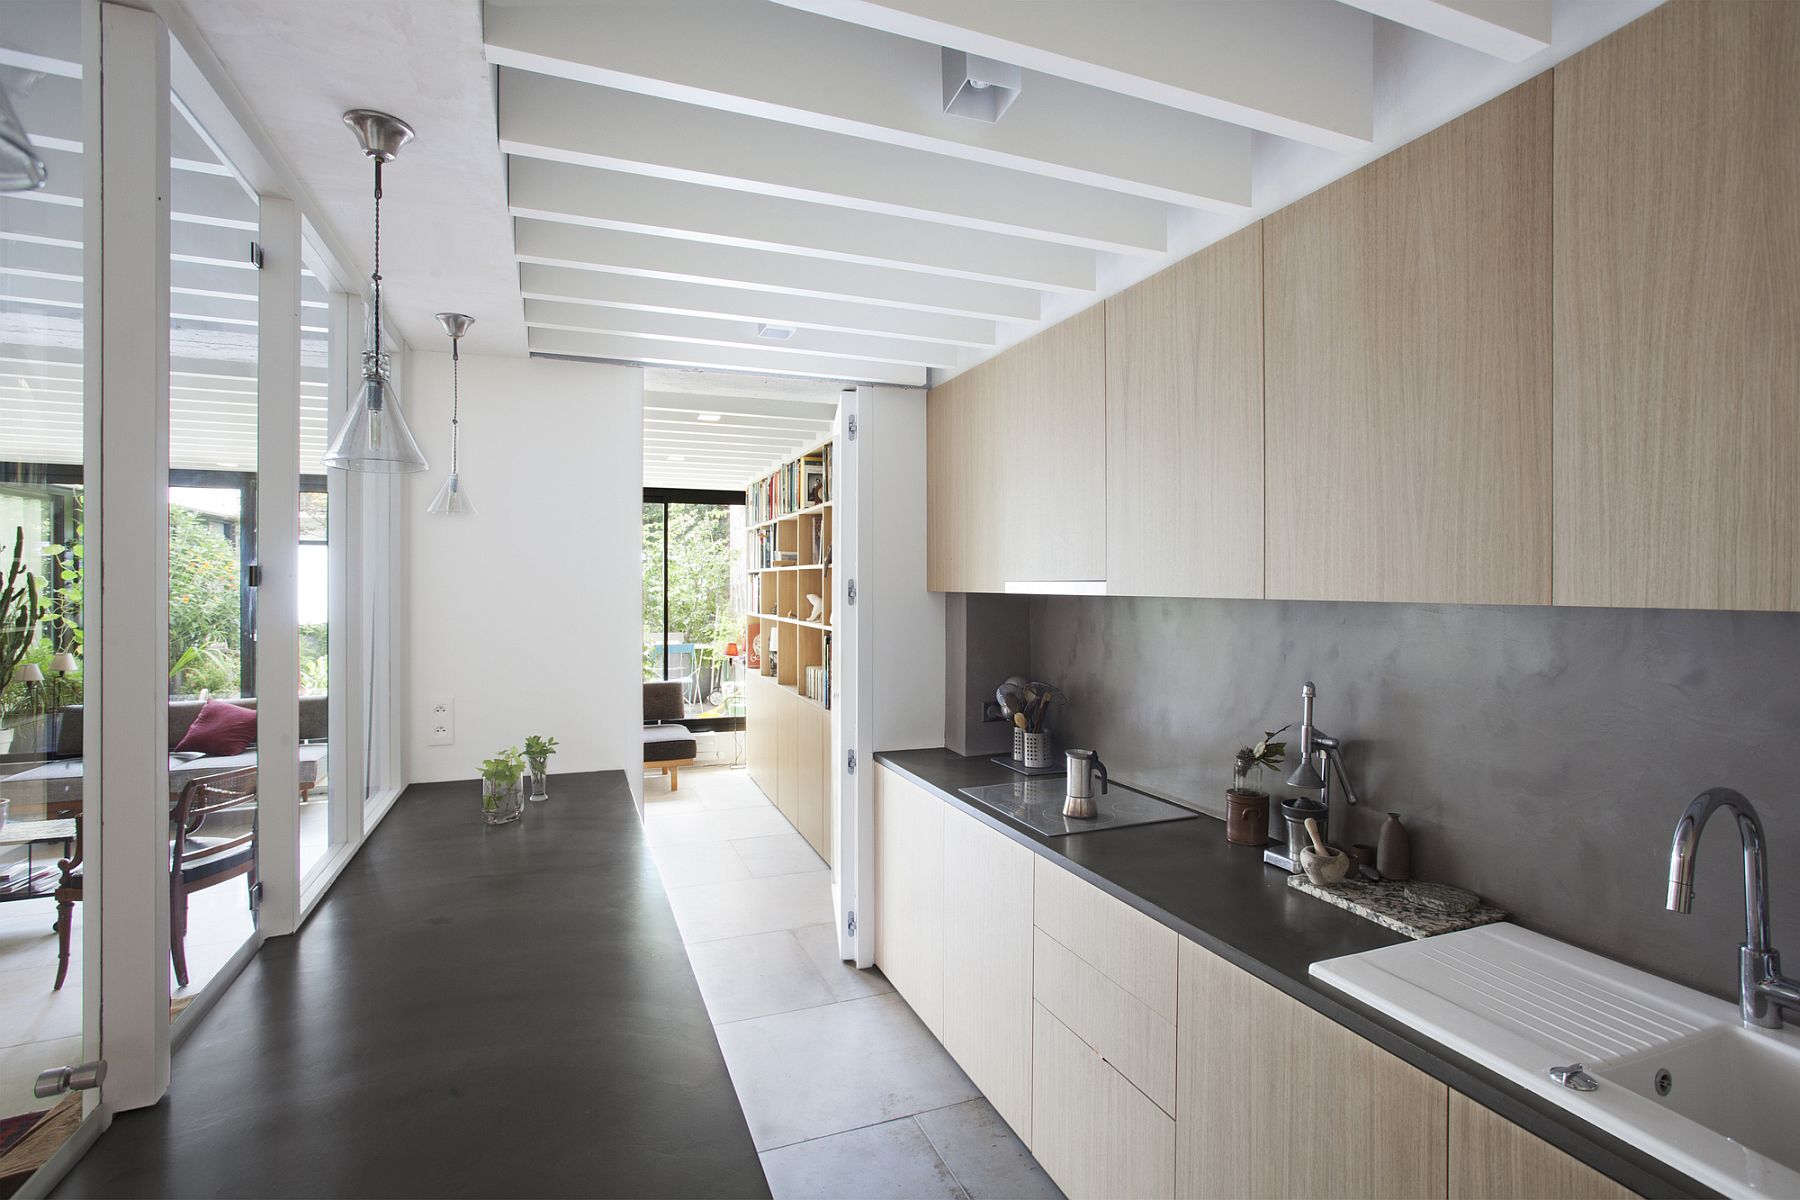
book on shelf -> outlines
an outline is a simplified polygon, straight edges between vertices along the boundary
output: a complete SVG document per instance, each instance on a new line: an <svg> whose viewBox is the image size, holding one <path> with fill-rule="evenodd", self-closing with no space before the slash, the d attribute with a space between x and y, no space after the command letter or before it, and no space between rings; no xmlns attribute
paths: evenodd
<svg viewBox="0 0 1800 1200"><path fill-rule="evenodd" d="M832 633L828 631L823 634L822 674L820 702L828 711L832 706L831 682L832 678Z"/></svg>
<svg viewBox="0 0 1800 1200"><path fill-rule="evenodd" d="M751 484L746 490L746 502L750 524L758 524L828 501L831 497L832 473L832 448L829 443L785 465L772 474Z"/></svg>

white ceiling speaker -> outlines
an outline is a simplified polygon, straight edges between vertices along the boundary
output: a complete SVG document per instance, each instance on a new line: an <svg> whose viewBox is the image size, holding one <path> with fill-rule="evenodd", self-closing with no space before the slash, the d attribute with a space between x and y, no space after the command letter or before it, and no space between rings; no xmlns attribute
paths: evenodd
<svg viewBox="0 0 1800 1200"><path fill-rule="evenodd" d="M946 47L942 51L943 106L945 113L992 123L998 121L1017 97L1021 89L1021 69L1017 66Z"/></svg>

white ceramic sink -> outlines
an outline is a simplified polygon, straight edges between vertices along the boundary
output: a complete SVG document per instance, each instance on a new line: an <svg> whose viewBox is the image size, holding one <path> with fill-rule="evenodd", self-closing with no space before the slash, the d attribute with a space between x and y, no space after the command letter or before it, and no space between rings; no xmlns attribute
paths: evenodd
<svg viewBox="0 0 1800 1200"><path fill-rule="evenodd" d="M1736 1005L1508 924L1498 924L1316 963L1311 975L1508 1078L1729 1197L1800 1197L1800 1028L1775 1031L1744 1029ZM1569 1089L1549 1078L1548 1070L1580 1062L1599 1084L1592 1093Z"/></svg>

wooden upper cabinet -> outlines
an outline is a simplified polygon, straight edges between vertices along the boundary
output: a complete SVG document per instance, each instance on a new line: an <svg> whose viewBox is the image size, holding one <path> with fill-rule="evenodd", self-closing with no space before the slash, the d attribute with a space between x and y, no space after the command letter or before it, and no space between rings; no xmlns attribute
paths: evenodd
<svg viewBox="0 0 1800 1200"><path fill-rule="evenodd" d="M1263 596L1263 534L1262 227L1258 223L1106 301L1106 573L1109 594L1244 598Z"/></svg>
<svg viewBox="0 0 1800 1200"><path fill-rule="evenodd" d="M1543 75L1265 219L1267 595L1272 598L1417 602L1539 604L1551 600L1551 80Z"/></svg>
<svg viewBox="0 0 1800 1200"><path fill-rule="evenodd" d="M1106 517L1105 321L1102 306L1095 305L930 391L927 413L927 468L928 586L935 591L998 592L1009 582L1105 578Z"/></svg>
<svg viewBox="0 0 1800 1200"><path fill-rule="evenodd" d="M1800 609L1800 226L1800 5L1673 0L1556 68L1555 600L1558 604L1772 610Z"/></svg>

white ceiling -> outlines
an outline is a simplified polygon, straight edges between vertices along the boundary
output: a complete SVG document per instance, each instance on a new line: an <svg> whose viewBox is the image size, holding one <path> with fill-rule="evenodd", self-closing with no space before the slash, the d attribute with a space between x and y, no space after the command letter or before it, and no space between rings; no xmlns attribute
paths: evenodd
<svg viewBox="0 0 1800 1200"><path fill-rule="evenodd" d="M831 381L651 367L645 374L644 460L646 486L736 489L830 437L841 385Z"/></svg>

